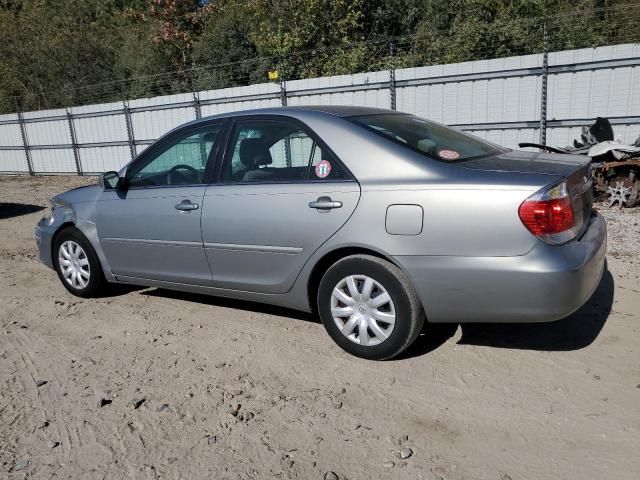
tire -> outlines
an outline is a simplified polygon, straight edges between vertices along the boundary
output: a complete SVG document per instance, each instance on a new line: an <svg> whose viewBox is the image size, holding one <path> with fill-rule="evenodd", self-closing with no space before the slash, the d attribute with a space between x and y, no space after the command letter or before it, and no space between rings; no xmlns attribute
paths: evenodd
<svg viewBox="0 0 640 480"><path fill-rule="evenodd" d="M89 298L98 296L102 290L106 281L98 258L89 240L76 227L67 227L55 236L52 254L55 269L62 284L72 294L79 297ZM70 268L76 271L75 280L71 279L65 272ZM64 262L72 263L65 268ZM73 244L80 248L74 249Z"/></svg>
<svg viewBox="0 0 640 480"><path fill-rule="evenodd" d="M317 310L327 331L332 338L342 349L355 356L367 359L378 360L389 359L399 354L411 345L420 333L425 319L424 311L418 296L405 273L390 262L370 255L353 255L339 260L328 269L321 280L317 297ZM386 301L385 291L390 301Z"/></svg>

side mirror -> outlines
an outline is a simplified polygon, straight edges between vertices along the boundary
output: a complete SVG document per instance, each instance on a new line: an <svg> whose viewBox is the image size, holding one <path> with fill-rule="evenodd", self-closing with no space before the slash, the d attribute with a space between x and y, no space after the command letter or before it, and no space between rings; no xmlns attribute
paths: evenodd
<svg viewBox="0 0 640 480"><path fill-rule="evenodd" d="M124 185L124 179L119 176L117 172L113 171L109 171L100 175L99 180L99 184L103 189L108 190L113 190L122 189Z"/></svg>

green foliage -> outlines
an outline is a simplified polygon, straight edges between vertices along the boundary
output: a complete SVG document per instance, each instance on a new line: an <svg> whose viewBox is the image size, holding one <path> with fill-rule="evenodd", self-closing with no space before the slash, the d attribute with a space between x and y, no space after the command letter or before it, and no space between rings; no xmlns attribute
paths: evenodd
<svg viewBox="0 0 640 480"><path fill-rule="evenodd" d="M639 41L640 9L635 0L417 0L211 0L207 2L189 0L0 0L0 111L36 109L120 100L131 98L265 82L267 71L277 69L284 78L291 79L451 62L455 62L541 52L545 47L554 50Z"/></svg>

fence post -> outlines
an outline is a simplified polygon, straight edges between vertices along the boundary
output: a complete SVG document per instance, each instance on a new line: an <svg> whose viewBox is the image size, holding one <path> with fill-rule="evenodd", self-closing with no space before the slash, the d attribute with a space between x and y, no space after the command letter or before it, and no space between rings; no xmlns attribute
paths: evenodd
<svg viewBox="0 0 640 480"><path fill-rule="evenodd" d="M198 92L193 92L193 105L195 112L196 119L201 119L202 115L201 110L201 105L200 101L199 94Z"/></svg>
<svg viewBox="0 0 640 480"><path fill-rule="evenodd" d="M67 107L66 112L70 134L71 139L74 158L76 169L78 175L83 175L79 154L79 149L76 137L75 128L72 115Z"/></svg>
<svg viewBox="0 0 640 480"><path fill-rule="evenodd" d="M16 108L16 112L20 128L23 145L29 173L32 177L34 174L33 166L32 162L31 155L27 134L25 122L23 115L19 107L18 99L14 97L15 104Z"/></svg>
<svg viewBox="0 0 640 480"><path fill-rule="evenodd" d="M540 133L539 144L546 145L547 112L547 98L548 76L548 35L546 21L543 25L543 54L542 73L541 82L540 125Z"/></svg>
<svg viewBox="0 0 640 480"><path fill-rule="evenodd" d="M132 122L130 109L126 101L123 101L123 109L125 116L127 133L130 152L131 157L132 161L136 155L136 149L135 140Z"/></svg>
<svg viewBox="0 0 640 480"><path fill-rule="evenodd" d="M397 109L396 102L396 85L395 66L393 61L395 52L394 51L394 43L392 38L389 47L390 62L389 75L389 80L390 102L390 107L393 111Z"/></svg>
<svg viewBox="0 0 640 480"><path fill-rule="evenodd" d="M286 82L285 77L284 64L281 64L280 68L279 69L279 75L280 93L281 105L286 107L287 105L287 99Z"/></svg>

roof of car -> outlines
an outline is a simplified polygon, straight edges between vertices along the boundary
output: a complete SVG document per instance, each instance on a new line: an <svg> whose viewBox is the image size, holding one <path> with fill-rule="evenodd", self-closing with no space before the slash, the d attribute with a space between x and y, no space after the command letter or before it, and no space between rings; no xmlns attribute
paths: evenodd
<svg viewBox="0 0 640 480"><path fill-rule="evenodd" d="M340 106L318 105L309 105L307 106L297 106L277 107L243 110L218 114L190 122L188 124L198 123L216 118L223 118L248 115L265 115L272 114L277 115L288 114L295 117L297 112L315 112L333 115L340 117L349 117L363 115L403 113L392 110L357 106Z"/></svg>
<svg viewBox="0 0 640 480"><path fill-rule="evenodd" d="M380 114L384 114L399 113L396 111L387 109L358 106L316 105L314 106L302 106L282 107L282 109L315 111L322 112L342 117L347 117L363 115Z"/></svg>

